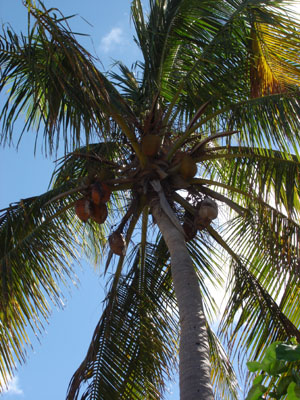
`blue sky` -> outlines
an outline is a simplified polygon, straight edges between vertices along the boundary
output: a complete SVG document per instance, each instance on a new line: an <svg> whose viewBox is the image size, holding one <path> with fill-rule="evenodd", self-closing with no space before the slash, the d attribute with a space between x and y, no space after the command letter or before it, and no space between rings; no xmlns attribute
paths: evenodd
<svg viewBox="0 0 300 400"><path fill-rule="evenodd" d="M40 343L32 336L33 350L28 349L27 362L18 368L16 375L10 384L8 391L0 396L1 400L57 400L64 399L69 381L85 355L95 327L100 317L104 295L104 285L101 275L101 266L91 267L86 261L80 266L74 266L80 282L78 288L72 287L70 291L65 291L64 311L55 308L43 333L39 338ZM45 0L46 7L57 7L66 15L79 14L71 22L72 30L91 35L81 39L81 43L93 54L97 54L103 65L103 70L108 70L114 60L121 60L129 66L139 57L139 52L132 39L133 31L130 21L130 0L97 1L93 0L75 0L69 1ZM34 135L29 131L24 137L18 149L10 148L0 149L0 209L7 207L11 203L46 191L53 171L55 158L49 159L40 154L40 144L34 156ZM27 14L21 0L0 0L0 22L10 24L18 34L21 30L26 34ZM179 399L177 388L170 386L169 400ZM21 131L23 121L19 120L16 131ZM4 100L0 97L0 107Z"/></svg>

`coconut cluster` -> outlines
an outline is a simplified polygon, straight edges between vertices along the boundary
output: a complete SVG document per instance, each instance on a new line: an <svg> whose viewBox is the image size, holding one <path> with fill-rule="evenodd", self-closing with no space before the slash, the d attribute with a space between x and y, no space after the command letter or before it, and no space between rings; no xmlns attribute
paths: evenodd
<svg viewBox="0 0 300 400"><path fill-rule="evenodd" d="M174 156L172 161L171 168L175 167L176 171L178 171L180 175L184 180L188 181L196 175L197 171L197 164L191 155L180 150ZM148 157L156 157L160 150L163 152L168 149L161 148L161 139L158 135L152 134L147 134L142 138L141 143L141 147L142 153Z"/></svg>
<svg viewBox="0 0 300 400"><path fill-rule="evenodd" d="M110 199L111 192L107 185L104 183L97 181L91 185L88 191L88 195L78 200L75 204L75 212L78 217L81 221L86 222L90 218L94 221L100 224L104 223L108 215L106 203Z"/></svg>

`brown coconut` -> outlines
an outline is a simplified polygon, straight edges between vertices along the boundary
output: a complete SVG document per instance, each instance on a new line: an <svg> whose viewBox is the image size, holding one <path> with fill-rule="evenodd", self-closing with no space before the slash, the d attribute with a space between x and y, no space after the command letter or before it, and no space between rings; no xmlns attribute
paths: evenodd
<svg viewBox="0 0 300 400"><path fill-rule="evenodd" d="M151 134L146 134L142 139L141 145L142 147L142 153L147 156L149 156L151 157L156 155L159 149L161 144L161 140L159 136Z"/></svg>
<svg viewBox="0 0 300 400"><path fill-rule="evenodd" d="M82 199L77 200L75 204L75 212L79 219L85 222L88 220L91 215L91 203L89 199L85 198L80 198Z"/></svg>
<svg viewBox="0 0 300 400"><path fill-rule="evenodd" d="M218 214L218 207L216 203L216 202L211 199L207 198L208 199L204 199L200 204L198 214L200 218L208 218L211 220L217 218Z"/></svg>
<svg viewBox="0 0 300 400"><path fill-rule="evenodd" d="M202 230L209 226L211 223L213 219L217 218L218 214L218 207L216 203L216 202L211 199L208 198L203 200L200 204L195 220L195 224L198 230Z"/></svg>
<svg viewBox="0 0 300 400"><path fill-rule="evenodd" d="M110 248L113 253L118 255L120 256L124 255L126 247L126 243L124 238L122 234L118 232L115 232L111 234L108 240L109 242Z"/></svg>
<svg viewBox="0 0 300 400"><path fill-rule="evenodd" d="M94 204L98 205L102 203L106 203L109 199L111 194L111 192L107 185L103 183L99 182L95 182L92 186L91 184L91 198Z"/></svg>
<svg viewBox="0 0 300 400"><path fill-rule="evenodd" d="M196 175L197 171L197 165L193 158L190 156L186 154L182 157L182 158L179 169L181 176L186 180L188 180L192 178Z"/></svg>
<svg viewBox="0 0 300 400"><path fill-rule="evenodd" d="M100 224L104 223L108 215L108 211L106 206L105 203L101 203L99 204L92 204L91 212L91 216L92 220Z"/></svg>

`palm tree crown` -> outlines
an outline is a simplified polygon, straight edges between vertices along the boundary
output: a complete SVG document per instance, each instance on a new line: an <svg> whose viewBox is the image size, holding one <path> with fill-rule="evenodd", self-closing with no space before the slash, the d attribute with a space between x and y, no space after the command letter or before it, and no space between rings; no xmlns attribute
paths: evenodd
<svg viewBox="0 0 300 400"><path fill-rule="evenodd" d="M135 38L143 57L132 70L120 62L118 72L102 73L93 57L78 42L66 19L56 10L47 10L41 2L38 7L26 0L32 22L26 36L17 36L8 26L0 38L0 90L10 86L8 98L1 111L1 143L9 143L14 135L14 122L25 112L24 131L32 129L43 134L47 150L51 154L63 143L66 151L53 173L51 190L42 195L23 200L2 211L0 218L1 347L0 371L5 378L13 372L16 360L23 360L28 341L27 327L37 331L50 310L46 298L59 302L61 286L72 276L69 260L78 259L81 249L114 272L103 311L85 359L74 374L68 389L67 399L163 399L165 380L176 365L179 352L181 399L212 399L214 389L216 398L237 399L237 383L230 359L220 342L227 340L232 355L237 351L258 359L270 342L295 337L300 341L298 302L299 286L299 185L300 103L299 24L292 20L287 8L289 1L249 0L149 0L147 14L139 0L131 0L131 11L136 33ZM209 326L216 309L211 284L224 285L224 274L228 276L226 289L228 300L217 335ZM212 222L224 211L225 224Z"/></svg>

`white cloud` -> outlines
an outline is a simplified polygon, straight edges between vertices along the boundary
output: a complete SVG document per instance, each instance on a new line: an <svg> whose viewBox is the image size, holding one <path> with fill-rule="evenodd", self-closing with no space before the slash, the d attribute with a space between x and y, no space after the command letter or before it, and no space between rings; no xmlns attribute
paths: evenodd
<svg viewBox="0 0 300 400"><path fill-rule="evenodd" d="M118 45L124 42L123 32L121 28L115 27L116 28L112 28L110 32L101 39L100 46L101 50L107 53L112 49L113 49L115 45Z"/></svg>
<svg viewBox="0 0 300 400"><path fill-rule="evenodd" d="M23 391L22 390L19 386L19 381L17 376L15 376L9 381L8 386L3 392L3 394L12 395L23 395Z"/></svg>

